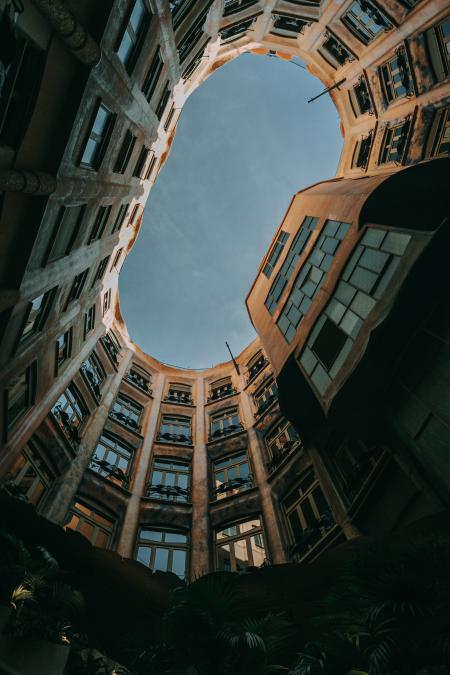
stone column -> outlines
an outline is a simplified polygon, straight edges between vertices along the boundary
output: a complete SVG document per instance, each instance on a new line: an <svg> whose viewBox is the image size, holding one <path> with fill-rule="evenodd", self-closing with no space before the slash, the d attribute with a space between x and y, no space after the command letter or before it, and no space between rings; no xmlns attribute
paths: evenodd
<svg viewBox="0 0 450 675"><path fill-rule="evenodd" d="M212 556L212 546L209 514L208 458L207 454L205 420L205 388L203 376L199 374L196 385L196 409L194 450L193 454L191 490L193 507L191 533L190 574L190 578L194 579L205 574L210 571Z"/></svg>
<svg viewBox="0 0 450 675"><path fill-rule="evenodd" d="M240 375L240 382L242 392L240 398L243 421L248 433L248 449L251 460L255 485L259 490L264 526L264 530L269 547L270 556L272 563L277 564L288 562L287 561L280 531L277 512L273 501L271 487L267 480L268 476L263 453L262 442L254 427L254 416L251 407L249 396L244 389L246 384L244 376Z"/></svg>
<svg viewBox="0 0 450 675"><path fill-rule="evenodd" d="M145 484L151 457L154 440L157 430L158 417L164 388L165 377L161 372L152 381L153 400L149 402L150 410L144 433L144 439L139 460L135 468L133 490L124 515L117 551L122 556L128 558L133 558L134 548L139 521L141 502L141 498L145 492Z"/></svg>
<svg viewBox="0 0 450 675"><path fill-rule="evenodd" d="M86 430L79 445L78 452L67 471L56 482L51 502L43 514L48 519L58 524L63 525L68 510L77 492L79 485L88 466L98 438L102 431L108 416L109 411L131 359L132 353L129 349L124 349L122 353L118 371L113 377L107 389L103 394L102 401L90 419Z"/></svg>
<svg viewBox="0 0 450 675"><path fill-rule="evenodd" d="M94 66L99 62L101 55L101 51L99 46L93 39L85 28L80 23L65 3L64 0L33 0L36 7L46 18L53 28L55 32L61 39L77 59L82 63L89 66Z"/></svg>
<svg viewBox="0 0 450 675"><path fill-rule="evenodd" d="M361 536L361 532L349 516L346 506L343 501L340 494L333 481L328 470L324 464L323 460L317 449L308 446L307 451L313 463L315 472L326 499L329 505L336 523L341 527L347 539L352 539L356 537Z"/></svg>
<svg viewBox="0 0 450 675"><path fill-rule="evenodd" d="M55 177L49 174L39 171L17 170L9 170L5 171L0 171L0 192L20 192L28 194L41 195L48 195L52 193L56 190L57 183Z"/></svg>

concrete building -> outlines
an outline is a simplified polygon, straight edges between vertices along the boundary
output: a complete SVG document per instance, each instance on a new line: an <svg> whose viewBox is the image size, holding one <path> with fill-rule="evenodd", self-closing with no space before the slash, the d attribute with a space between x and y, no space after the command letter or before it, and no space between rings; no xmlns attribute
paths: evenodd
<svg viewBox="0 0 450 675"><path fill-rule="evenodd" d="M445 324L448 284L443 256L448 242L445 198L450 126L449 48L450 18L445 0L354 0L338 3L289 0L104 0L100 3L69 0L0 1L0 387L2 399L0 471L5 489L23 492L48 519L81 532L96 546L109 547L154 569L169 569L191 578L212 569L232 569L293 560L305 563L346 538L386 531L442 508L449 499L444 468L448 438L448 337ZM259 338L233 361L199 373L171 368L144 354L130 339L119 310L118 278L124 258L137 240L146 199L173 141L178 118L187 96L219 67L245 51L288 59L298 55L327 88L340 115L344 146L335 178L296 194L246 301ZM341 290L352 285L352 297Z"/></svg>

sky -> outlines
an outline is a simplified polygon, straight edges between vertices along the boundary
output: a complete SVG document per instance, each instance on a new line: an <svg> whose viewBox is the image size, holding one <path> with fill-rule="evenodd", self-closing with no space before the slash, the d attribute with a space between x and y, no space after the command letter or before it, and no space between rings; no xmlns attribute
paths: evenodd
<svg viewBox="0 0 450 675"><path fill-rule="evenodd" d="M131 338L147 353L166 363L187 368L206 368L229 359L225 339L236 356L254 339L255 333L245 308L245 298L292 197L299 189L334 176L342 146L338 114L328 94L309 104L306 100L322 92L322 83L303 69L276 58L244 54L217 71L189 97L182 112L170 154L155 183L145 209L140 234L121 271L119 285L121 310Z"/></svg>

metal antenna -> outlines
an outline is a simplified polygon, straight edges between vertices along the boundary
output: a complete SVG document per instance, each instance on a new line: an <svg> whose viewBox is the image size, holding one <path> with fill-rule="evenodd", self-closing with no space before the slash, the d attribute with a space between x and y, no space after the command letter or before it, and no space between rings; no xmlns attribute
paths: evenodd
<svg viewBox="0 0 450 675"><path fill-rule="evenodd" d="M325 94L336 88L340 89L339 88L346 80L345 78L326 89L316 96L312 98L307 101L308 103L312 102L316 100Z"/></svg>

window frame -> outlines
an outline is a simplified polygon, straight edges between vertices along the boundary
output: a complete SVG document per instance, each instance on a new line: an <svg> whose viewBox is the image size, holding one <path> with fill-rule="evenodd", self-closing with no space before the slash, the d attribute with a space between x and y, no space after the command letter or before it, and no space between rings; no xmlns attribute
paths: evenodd
<svg viewBox="0 0 450 675"><path fill-rule="evenodd" d="M171 528L164 529L160 526L151 527L153 526L146 524L140 526L136 540L135 553L135 560L146 566L154 572L161 571L173 571L173 558L174 551L183 551L185 554L184 576L176 575L183 579L187 579L189 575L189 563L190 541L189 533L187 530ZM155 565L157 553L157 549L163 549L168 551L167 556L167 565L166 570L160 570ZM146 549L151 548L151 551L148 563L139 558L139 549ZM146 538L142 536L143 531L156 533L161 532L161 540ZM173 542L167 541L167 534L171 534L185 537L185 542Z"/></svg>
<svg viewBox="0 0 450 675"><path fill-rule="evenodd" d="M241 541L245 541L246 548L249 564L244 566L244 568L251 567L254 562L253 552L251 548L251 538L256 537L261 538L262 544L257 544L258 548L262 548L265 556L264 560L260 567L267 563L269 556L262 518L262 516L258 516L247 520L234 521L225 527L223 526L215 528L214 534L215 562L215 571L227 570L221 566L219 555L219 549L223 548L228 544L230 548L230 571L235 572L239 570L236 564L235 544ZM253 529L245 530L236 534L227 535L222 539L218 539L219 534L233 528L239 528L247 524L259 521L259 525Z"/></svg>
<svg viewBox="0 0 450 675"><path fill-rule="evenodd" d="M100 98L96 104L90 121L89 128L82 146L78 163L81 167L90 170L98 171L102 163L108 147L117 116ZM104 127L99 133L94 131L94 127L97 120L97 116L102 108L106 113L106 119ZM96 145L96 149L91 160L83 161L90 140Z"/></svg>
<svg viewBox="0 0 450 675"><path fill-rule="evenodd" d="M119 60L122 64L129 75L131 75L141 54L144 41L150 27L153 16L148 6L147 0L133 0L129 5L126 15L121 27L120 36L116 42L115 51ZM139 2L143 10L143 16L136 32L131 22L132 15ZM132 47L126 57L122 58L119 53L126 35L128 36Z"/></svg>

